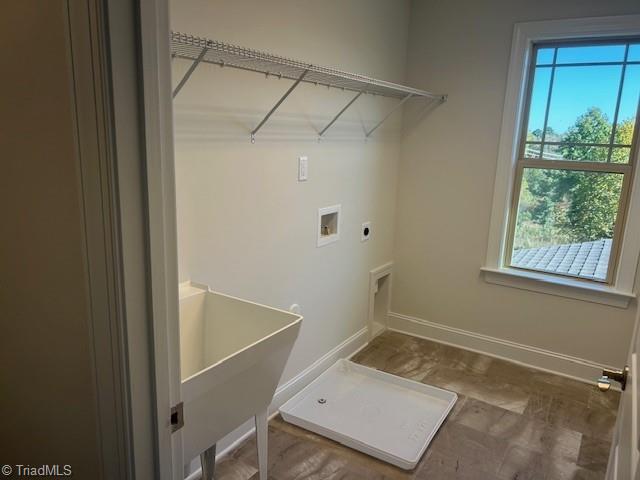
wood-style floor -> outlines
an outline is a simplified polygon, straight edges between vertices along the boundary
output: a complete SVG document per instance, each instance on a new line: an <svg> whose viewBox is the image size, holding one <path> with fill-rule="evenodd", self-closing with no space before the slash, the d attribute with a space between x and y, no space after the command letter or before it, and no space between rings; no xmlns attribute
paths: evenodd
<svg viewBox="0 0 640 480"><path fill-rule="evenodd" d="M385 332L352 359L356 362L394 374L457 392L460 399L414 471L406 472L319 436L285 423L279 416L271 421L269 427L269 478L275 480L312 479L415 479L438 480L445 479L486 480L592 480L604 478L619 396L616 392L601 393L593 386L460 349L393 332ZM217 464L216 479L233 480L258 479L255 441L253 437Z"/></svg>

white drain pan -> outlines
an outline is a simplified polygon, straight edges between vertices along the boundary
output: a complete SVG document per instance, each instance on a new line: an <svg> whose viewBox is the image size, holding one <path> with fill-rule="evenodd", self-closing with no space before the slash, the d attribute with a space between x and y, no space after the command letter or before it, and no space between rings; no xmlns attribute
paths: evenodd
<svg viewBox="0 0 640 480"><path fill-rule="evenodd" d="M339 360L310 384L281 407L280 412L285 421L326 437L352 448L407 470L414 468L457 400L457 395L452 392L406 379L356 364L347 360Z"/></svg>

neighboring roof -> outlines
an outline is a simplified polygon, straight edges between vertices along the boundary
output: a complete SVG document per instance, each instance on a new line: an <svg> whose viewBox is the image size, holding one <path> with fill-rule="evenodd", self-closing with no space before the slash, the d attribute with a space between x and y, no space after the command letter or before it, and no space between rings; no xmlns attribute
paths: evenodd
<svg viewBox="0 0 640 480"><path fill-rule="evenodd" d="M601 239L596 241L514 250L511 261L511 266L558 274L562 274L603 281L606 280L608 266L612 243L612 239Z"/></svg>

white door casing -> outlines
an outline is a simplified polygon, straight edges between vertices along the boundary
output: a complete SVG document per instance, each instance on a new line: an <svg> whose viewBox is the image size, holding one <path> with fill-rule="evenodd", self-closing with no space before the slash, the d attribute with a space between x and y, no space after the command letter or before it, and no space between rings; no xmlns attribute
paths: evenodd
<svg viewBox="0 0 640 480"><path fill-rule="evenodd" d="M161 480L183 480L182 431L172 432L170 421L171 408L181 402L180 354L178 310L177 240L172 109L169 29L169 9L167 0L141 0L140 5L140 26L144 106L149 243L151 272L155 377L158 423L157 432L158 440L157 450Z"/></svg>

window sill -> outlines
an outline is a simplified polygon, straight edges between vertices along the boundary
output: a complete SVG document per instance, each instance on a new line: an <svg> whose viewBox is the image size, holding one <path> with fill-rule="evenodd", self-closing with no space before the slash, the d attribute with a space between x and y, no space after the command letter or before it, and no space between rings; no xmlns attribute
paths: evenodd
<svg viewBox="0 0 640 480"><path fill-rule="evenodd" d="M588 282L541 273L508 268L501 268L481 267L485 280L489 283L526 290L585 301L622 308L627 308L630 301L637 296L632 292L625 292L618 290L611 286L588 283Z"/></svg>

